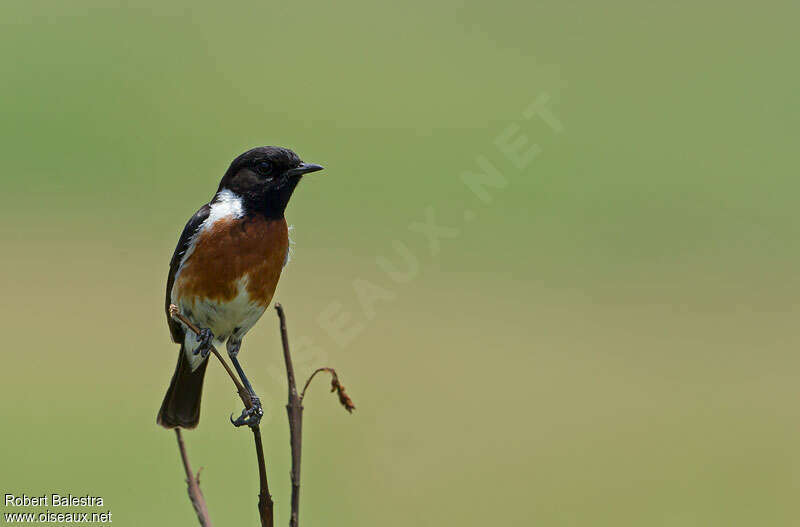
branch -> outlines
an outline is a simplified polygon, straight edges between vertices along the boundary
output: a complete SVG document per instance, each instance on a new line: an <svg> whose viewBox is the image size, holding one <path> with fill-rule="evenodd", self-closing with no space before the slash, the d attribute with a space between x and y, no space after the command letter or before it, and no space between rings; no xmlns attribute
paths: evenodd
<svg viewBox="0 0 800 527"><path fill-rule="evenodd" d="M339 381L337 373L334 368L326 367L319 368L313 372L306 382L304 387L300 395L300 400L302 404L306 391L314 377L320 372L324 371L330 373L332 377L331 382L331 392L337 392L339 400L343 407L350 413L356 408L353 402L347 394L343 385Z"/></svg>
<svg viewBox="0 0 800 527"><path fill-rule="evenodd" d="M260 489L258 497L258 509L262 527L274 527L274 505L269 490L262 440L259 425L250 426L253 433L258 465ZM251 396L227 364L227 363L212 344L210 350L218 359L235 385L241 400L247 408L252 408L253 404ZM176 305L171 304L169 310L171 316L180 321L196 334L200 336L200 329L184 316ZM206 527L198 511L202 527ZM186 467L189 460L184 459L184 463ZM182 442L178 431L179 442ZM192 503L196 505L193 498ZM182 449L182 454L186 453Z"/></svg>
<svg viewBox="0 0 800 527"><path fill-rule="evenodd" d="M175 428L176 435L181 457L186 475L187 491L191 502L196 513L201 526L204 527L213 527L208 514L207 506L202 492L199 486L199 471L196 476L192 472L181 433L180 428Z"/></svg>
<svg viewBox="0 0 800 527"><path fill-rule="evenodd" d="M290 527L298 527L299 515L300 473L302 447L302 416L303 408L297 392L294 370L289 347L285 315L281 304L276 302L275 306L280 322L280 330L288 383L288 402L286 407L289 422L290 434L291 464L291 508Z"/></svg>
<svg viewBox="0 0 800 527"><path fill-rule="evenodd" d="M299 396L298 393L288 339L285 314L281 305L276 302L275 306L280 322L280 330L288 383L288 394L287 413L289 421L291 456L291 510L290 527L298 527L299 517L300 472L302 448L302 401L311 382L318 373L324 371L331 374L331 392L336 391L340 402L348 412L353 412L355 406L340 382L336 371L332 368L320 368L314 371L306 382ZM258 464L260 488L258 503L258 509L262 527L274 527L274 505L269 491L262 439L259 426L255 425L251 427L253 433ZM199 477L192 474L180 429L176 427L176 433L182 460L187 477L187 487L189 496L202 527L211 527L205 500L199 486ZM212 344L210 350L218 359L235 385L242 401L247 408L253 408L252 398L218 351ZM178 306L170 305L169 314L200 336L200 330L180 312Z"/></svg>
<svg viewBox="0 0 800 527"><path fill-rule="evenodd" d="M287 413L289 421L291 457L291 508L290 527L298 527L299 519L300 474L302 447L302 420L303 408L302 403L306 390L314 376L321 371L328 371L332 376L332 391L337 391L340 402L350 413L355 407L352 401L345 391L344 387L339 382L337 374L333 368L321 368L314 371L305 384L302 393L298 396L294 371L289 345L285 314L281 305L276 302L275 306L279 319L283 351L287 374L288 386L288 394Z"/></svg>
<svg viewBox="0 0 800 527"><path fill-rule="evenodd" d="M274 523L274 504L269 489L261 434L259 425L251 427L254 437L254 441L258 463L259 479L258 509L262 527L273 527Z"/></svg>

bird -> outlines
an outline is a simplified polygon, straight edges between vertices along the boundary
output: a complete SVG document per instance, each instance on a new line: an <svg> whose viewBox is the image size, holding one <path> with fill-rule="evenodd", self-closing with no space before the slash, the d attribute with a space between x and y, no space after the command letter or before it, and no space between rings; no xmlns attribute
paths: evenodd
<svg viewBox="0 0 800 527"><path fill-rule="evenodd" d="M238 360L243 338L256 323L270 304L283 268L289 260L289 239L285 210L298 184L305 175L322 170L322 165L304 162L290 148L263 146L248 150L234 159L223 176L211 201L201 207L186 223L170 261L166 287L165 311L172 340L180 346L176 367L157 416L157 423L166 428L195 428L199 422L203 383L211 347L225 343L227 352L244 386L250 394L253 404L232 422L235 426L257 426L263 414L262 406ZM201 331L199 335L171 316L170 308L172 304Z"/></svg>

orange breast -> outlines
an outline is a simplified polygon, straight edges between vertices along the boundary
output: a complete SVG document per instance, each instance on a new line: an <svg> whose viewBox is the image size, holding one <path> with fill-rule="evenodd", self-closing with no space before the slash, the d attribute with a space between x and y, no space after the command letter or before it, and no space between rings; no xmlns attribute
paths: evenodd
<svg viewBox="0 0 800 527"><path fill-rule="evenodd" d="M288 231L285 219L273 220L258 217L241 219L225 218L218 220L211 226L201 231L195 243L194 250L185 261L174 286L177 297L197 297L226 303L237 296L239 280L245 275L249 276L247 290L251 300L267 306L271 300L278 282L288 247Z"/></svg>

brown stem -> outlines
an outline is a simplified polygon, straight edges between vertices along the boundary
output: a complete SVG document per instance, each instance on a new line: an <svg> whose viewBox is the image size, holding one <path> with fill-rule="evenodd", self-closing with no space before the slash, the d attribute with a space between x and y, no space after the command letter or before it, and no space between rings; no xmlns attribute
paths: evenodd
<svg viewBox="0 0 800 527"><path fill-rule="evenodd" d="M288 402L286 406L290 430L291 464L291 482L292 486L290 527L299 527L300 470L302 447L302 418L303 410L302 401L313 378L321 371L330 372L332 390L337 392L341 404L350 412L356 408L339 381L336 371L332 368L320 368L314 371L306 382L300 395L298 394L293 364L289 346L285 314L281 305L276 302L275 306L280 322L280 329L288 382ZM250 428L253 432L258 464L260 488L258 499L258 509L262 527L274 527L274 505L269 490L261 433L258 424ZM211 527L204 498L199 487L199 478L192 474L180 429L175 428L182 459L187 476L188 493L202 527ZM252 408L252 400L250 395L219 353L212 345L211 351L221 363L235 385L242 401L248 408ZM185 324L192 331L200 336L200 330L180 312L177 306L171 305L169 310L171 316Z"/></svg>
<svg viewBox="0 0 800 527"><path fill-rule="evenodd" d="M290 527L298 527L299 521L300 475L302 444L302 416L303 408L297 392L294 370L289 347L285 315L281 305L277 302L275 306L280 322L280 328L284 358L286 367L288 383L288 402L286 407L289 422L290 434L291 464L291 508Z"/></svg>
<svg viewBox="0 0 800 527"><path fill-rule="evenodd" d="M274 504L269 491L265 460L261 435L260 431L260 427L257 425L252 427L258 463L260 489L258 497L258 509L262 527L273 527L274 523Z"/></svg>
<svg viewBox="0 0 800 527"><path fill-rule="evenodd" d="M306 382L300 396L301 404L304 399L307 390L311 382L316 375L321 372L327 372L331 374L331 392L336 391L340 402L346 410L350 413L356 408L353 402L347 394L344 386L340 383L337 372L333 368L327 367L319 368L312 373Z"/></svg>
<svg viewBox="0 0 800 527"><path fill-rule="evenodd" d="M304 399L306 391L314 377L319 373L323 371L330 371L334 378L336 378L336 374L334 369L330 368L322 367L324 368L319 368L312 373L307 380L300 395L300 400L302 401Z"/></svg>
<svg viewBox="0 0 800 527"><path fill-rule="evenodd" d="M274 527L274 505L269 490L262 440L259 426L255 425L251 427L254 437L259 474L260 489L258 503L258 509L262 527ZM251 396L227 364L227 363L212 344L211 351L218 359L235 385L241 400L247 408L252 408L253 404ZM200 329L184 316L176 305L172 304L169 309L170 315L183 323L196 334L200 336ZM179 443L182 444L179 429L175 429L178 431ZM186 468L188 461L184 456L184 463ZM206 526L201 517L201 525ZM186 453L182 449L182 454Z"/></svg>
<svg viewBox="0 0 800 527"><path fill-rule="evenodd" d="M320 368L314 371L306 382L300 395L298 395L292 359L289 345L285 314L281 305L276 302L275 307L279 318L281 337L288 382L288 394L287 413L289 421L291 456L292 460L291 471L291 482L292 486L290 527L298 527L299 519L300 475L302 445L302 431L303 409L302 402L308 387L316 374L322 371L328 371L332 377L332 391L336 391L342 404L349 413L356 408L350 398L346 393L344 386L340 384L336 371L332 368Z"/></svg>
<svg viewBox="0 0 800 527"><path fill-rule="evenodd" d="M213 527L208 514L207 506L202 492L199 486L199 470L197 475L194 475L191 468L180 428L175 428L176 435L180 453L186 475L187 490L190 500L197 515L199 522L202 527Z"/></svg>

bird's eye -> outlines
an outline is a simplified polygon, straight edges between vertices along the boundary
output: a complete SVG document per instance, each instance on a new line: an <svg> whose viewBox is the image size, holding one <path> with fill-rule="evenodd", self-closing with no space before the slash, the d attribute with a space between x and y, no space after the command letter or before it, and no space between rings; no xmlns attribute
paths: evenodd
<svg viewBox="0 0 800 527"><path fill-rule="evenodd" d="M260 174L264 175L269 174L272 169L272 164L268 161L260 161L257 165L257 169Z"/></svg>

